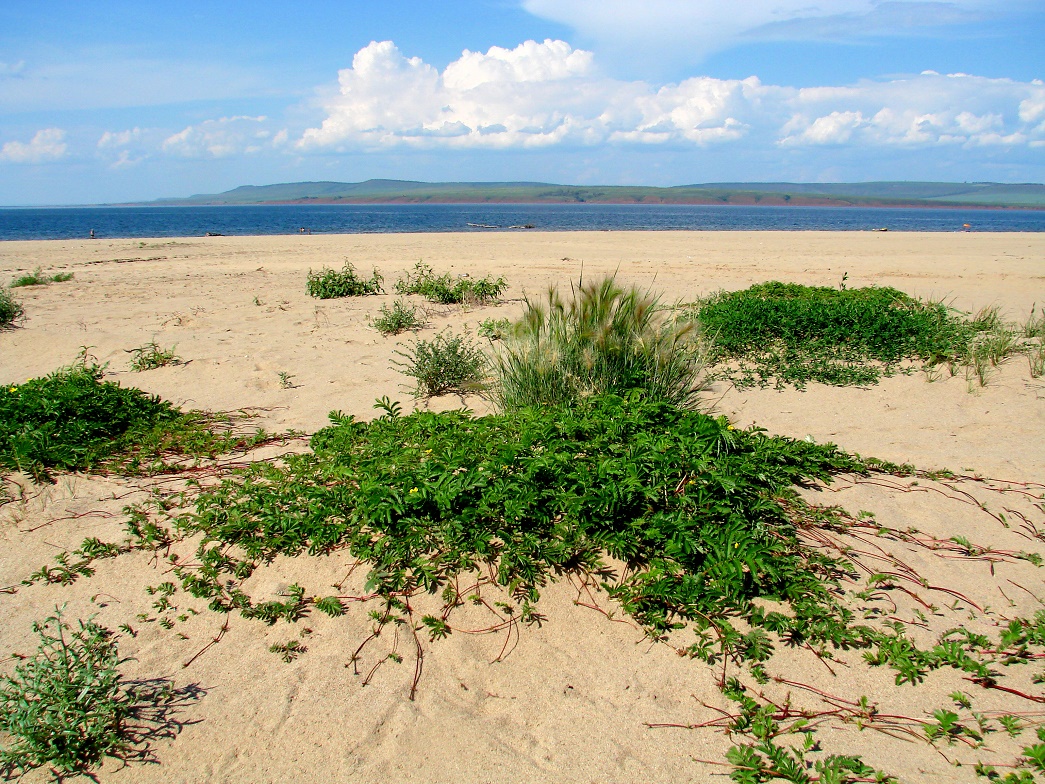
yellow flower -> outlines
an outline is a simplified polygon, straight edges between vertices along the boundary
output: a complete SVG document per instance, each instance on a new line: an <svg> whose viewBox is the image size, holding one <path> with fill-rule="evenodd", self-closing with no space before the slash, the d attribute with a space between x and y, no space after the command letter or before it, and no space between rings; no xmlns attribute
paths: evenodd
<svg viewBox="0 0 1045 784"><path fill-rule="evenodd" d="M411 494L416 493L418 492L418 488L416 486L409 491Z"/></svg>
<svg viewBox="0 0 1045 784"><path fill-rule="evenodd" d="M733 425L729 425L727 428L727 430L731 431L736 429L735 428Z"/></svg>
<svg viewBox="0 0 1045 784"><path fill-rule="evenodd" d="M12 386L9 391L12 393L16 392L18 387Z"/></svg>

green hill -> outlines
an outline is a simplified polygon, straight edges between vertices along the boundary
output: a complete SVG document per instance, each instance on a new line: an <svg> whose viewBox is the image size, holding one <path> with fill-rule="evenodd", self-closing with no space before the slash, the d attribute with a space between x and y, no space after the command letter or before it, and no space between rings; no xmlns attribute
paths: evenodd
<svg viewBox="0 0 1045 784"><path fill-rule="evenodd" d="M357 183L307 182L239 187L223 193L195 195L187 198L158 200L152 204L173 205L237 205L291 203L619 203L870 206L922 206L1045 207L1045 184L898 182L834 183L712 183L670 187L626 186L577 186L532 182L450 182L444 183L375 179Z"/></svg>

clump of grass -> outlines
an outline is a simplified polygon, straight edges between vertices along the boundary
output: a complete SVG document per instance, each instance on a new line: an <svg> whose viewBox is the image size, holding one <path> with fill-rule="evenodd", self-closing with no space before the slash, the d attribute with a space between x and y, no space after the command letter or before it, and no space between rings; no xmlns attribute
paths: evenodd
<svg viewBox="0 0 1045 784"><path fill-rule="evenodd" d="M431 341L417 340L405 351L395 351L404 361L393 360L393 364L405 375L414 379L416 383L414 394L418 397L428 398L454 392L463 394L480 389L486 376L487 359L483 351L464 335L455 335L451 332L445 331L435 336Z"/></svg>
<svg viewBox="0 0 1045 784"><path fill-rule="evenodd" d="M408 305L402 299L396 299L390 310L385 304L380 307L380 315L371 322L375 328L383 335L396 335L406 331L422 329L426 323L423 315L419 313L417 307Z"/></svg>
<svg viewBox="0 0 1045 784"><path fill-rule="evenodd" d="M24 315L24 310L20 303L14 299L10 292L4 287L0 287L0 329L11 327L14 323Z"/></svg>
<svg viewBox="0 0 1045 784"><path fill-rule="evenodd" d="M968 320L939 302L924 302L891 288L834 289L768 281L741 291L719 293L699 302L691 313L706 334L714 338L713 361L726 368L718 372L739 386L791 384L800 388L810 381L838 385L869 385L897 369L904 360L920 361L929 367L942 363L961 365L974 355L992 366L1018 348L998 318L997 309L989 309Z"/></svg>
<svg viewBox="0 0 1045 784"><path fill-rule="evenodd" d="M266 440L262 431L248 437L231 432L231 421L199 412L183 413L169 403L133 387L125 388L114 382L102 381L103 369L96 365L80 364L61 369L45 377L32 379L20 385L0 385L0 467L27 472L38 481L50 479L49 469L89 470L116 463L125 471L139 471L168 454L211 456ZM162 464L151 467L162 470Z"/></svg>
<svg viewBox="0 0 1045 784"><path fill-rule="evenodd" d="M657 298L636 289L622 290L612 278L571 287L572 298L566 302L555 287L549 289L546 305L527 300L525 314L511 331L506 332L494 360L497 382L494 393L504 411L520 406L571 402L593 395L641 389L650 397L683 407L695 407L702 384L700 378L706 349L694 324L680 320L673 312L661 306Z"/></svg>
<svg viewBox="0 0 1045 784"><path fill-rule="evenodd" d="M477 280L467 277L455 277L448 273L436 275L430 266L418 261L413 271L397 281L394 288L398 294L418 294L433 302L440 304L484 304L497 299L508 287L504 277L494 279L491 275Z"/></svg>
<svg viewBox="0 0 1045 784"><path fill-rule="evenodd" d="M63 773L84 773L108 755L117 754L130 746L124 724L133 711L136 696L123 685L118 669L121 662L116 642L109 631L92 621L80 621L75 629L63 619L60 611L33 627L41 639L37 652L15 668L14 674L0 677L0 729L10 737L10 745L0 750L0 770L22 772L45 765L52 765Z"/></svg>
<svg viewBox="0 0 1045 784"><path fill-rule="evenodd" d="M11 288L45 285L56 282L65 282L73 279L74 273L58 273L49 276L42 273L41 268L37 267L32 273L25 274L13 280L11 284Z"/></svg>
<svg viewBox="0 0 1045 784"><path fill-rule="evenodd" d="M130 369L135 372L141 372L178 363L182 362L175 352L174 347L163 349L155 341L151 342L127 352L133 354L130 365Z"/></svg>
<svg viewBox="0 0 1045 784"><path fill-rule="evenodd" d="M307 291L311 296L322 299L337 298L353 296L373 295L381 293L383 279L376 269L373 270L372 277L368 280L358 276L352 264L346 261L342 271L324 269L317 273L309 271L307 281Z"/></svg>

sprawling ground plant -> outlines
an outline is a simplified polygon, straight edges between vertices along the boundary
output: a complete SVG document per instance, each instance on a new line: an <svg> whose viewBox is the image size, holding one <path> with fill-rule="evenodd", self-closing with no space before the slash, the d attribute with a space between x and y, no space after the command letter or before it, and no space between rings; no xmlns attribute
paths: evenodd
<svg viewBox="0 0 1045 784"><path fill-rule="evenodd" d="M497 299L508 288L504 277L495 279L491 275L483 278L455 277L448 272L438 276L429 265L419 261L412 272L408 273L394 284L398 294L418 294L433 302L440 304L483 304Z"/></svg>
<svg viewBox="0 0 1045 784"><path fill-rule="evenodd" d="M405 331L418 330L424 327L426 323L424 313L419 313L417 307L409 305L401 299L396 299L389 309L386 304L381 306L380 314L370 322L382 335L396 335Z"/></svg>
<svg viewBox="0 0 1045 784"><path fill-rule="evenodd" d="M28 472L39 480L49 478L48 469L77 470L96 469L108 461L116 461L128 470L139 470L166 453L199 456L210 456L263 441L264 433L242 436L227 430L228 420L198 412L183 413L166 401L137 389L102 380L102 367L84 363L59 370L43 378L35 378L24 383L0 386L0 467Z"/></svg>
<svg viewBox="0 0 1045 784"><path fill-rule="evenodd" d="M346 262L342 270L324 269L316 273L309 271L307 281L307 290L310 295L317 298L325 299L378 294L382 292L382 283L383 279L375 268L369 280L360 277L350 263Z"/></svg>
<svg viewBox="0 0 1045 784"><path fill-rule="evenodd" d="M736 430L727 421L634 394L591 396L567 407L526 408L479 418L465 412L401 414L385 401L386 415L367 423L341 416L311 439L314 453L288 457L284 465L255 464L199 497L194 512L178 519L183 534L202 535L196 567L181 569L186 588L219 610L259 611L235 585L260 563L279 554L326 553L345 548L371 567L368 589L387 603L384 617L408 614L411 595L443 592L443 611L421 619L434 638L453 632L451 614L464 598L455 594L456 578L487 569L519 604L520 619L533 619L541 587L558 574L572 573L601 580L620 605L656 637L691 622L698 633L691 654L711 661L721 654L767 656L772 647L764 631L854 645L862 638L830 592L843 565L800 545L795 522L804 507L794 485L829 478L834 472L863 470L863 463L830 447ZM766 612L754 603L759 596L784 603L791 612ZM301 612L302 595L272 612ZM754 630L740 631L731 619L740 618Z"/></svg>
<svg viewBox="0 0 1045 784"><path fill-rule="evenodd" d="M988 357L992 345L998 348L998 314L989 311L969 320L939 302L923 302L893 288L834 289L768 281L740 291L718 293L697 304L692 314L714 343L713 360L725 368L720 372L740 386L775 384L802 386L811 381L839 385L863 385L876 383L884 372L894 372L903 360L916 360L931 366L943 363L963 364L973 351Z"/></svg>
<svg viewBox="0 0 1045 784"><path fill-rule="evenodd" d="M620 393L641 387L651 397L684 407L696 406L706 349L693 323L680 321L671 310L661 307L657 299L634 288L625 291L611 278L572 287L568 302L554 287L549 290L546 305L527 300L525 314L512 330L506 331L495 352L496 398L502 409L547 403L564 403L603 393Z"/></svg>

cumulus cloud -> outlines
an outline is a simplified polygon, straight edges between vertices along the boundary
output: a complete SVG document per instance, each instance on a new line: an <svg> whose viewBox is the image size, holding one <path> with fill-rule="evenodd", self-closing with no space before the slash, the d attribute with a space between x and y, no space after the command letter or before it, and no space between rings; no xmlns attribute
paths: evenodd
<svg viewBox="0 0 1045 784"><path fill-rule="evenodd" d="M731 3L709 0L602 0L522 0L523 8L534 15L573 27L583 38L598 42L600 50L636 51L644 57L652 54L664 58L680 58L695 63L714 52L724 50L742 41L777 39L828 40L866 36L888 36L903 35L924 27L936 28L973 21L987 12L995 14L1017 10L1029 0L1014 0L1001 10L990 0L832 0L820 3L803 0L747 0Z"/></svg>
<svg viewBox="0 0 1045 784"><path fill-rule="evenodd" d="M484 53L466 51L442 71L416 57L405 57L391 41L372 43L355 54L352 67L339 72L339 92L324 103L326 117L320 126L306 130L295 146L302 150L380 149L393 147L522 149L561 146L632 145L672 145L678 147L725 145L743 140L765 146L810 147L859 143L883 147L931 145L999 146L1025 145L1045 140L1045 84L932 72L888 80L866 80L850 86L797 88L764 84L758 79L724 80L701 76L666 85L610 79L599 72L592 54L556 40L540 43L529 41L511 50L495 47Z"/></svg>
<svg viewBox="0 0 1045 784"><path fill-rule="evenodd" d="M39 130L28 143L13 141L5 143L0 150L0 161L33 164L59 160L65 156L67 149L67 145L64 140L66 133L57 127Z"/></svg>
<svg viewBox="0 0 1045 784"><path fill-rule="evenodd" d="M258 152L271 145L273 133L267 126L268 117L234 116L210 120L190 126L166 138L162 143L162 150L167 153L188 158L222 158L240 154L250 154Z"/></svg>

